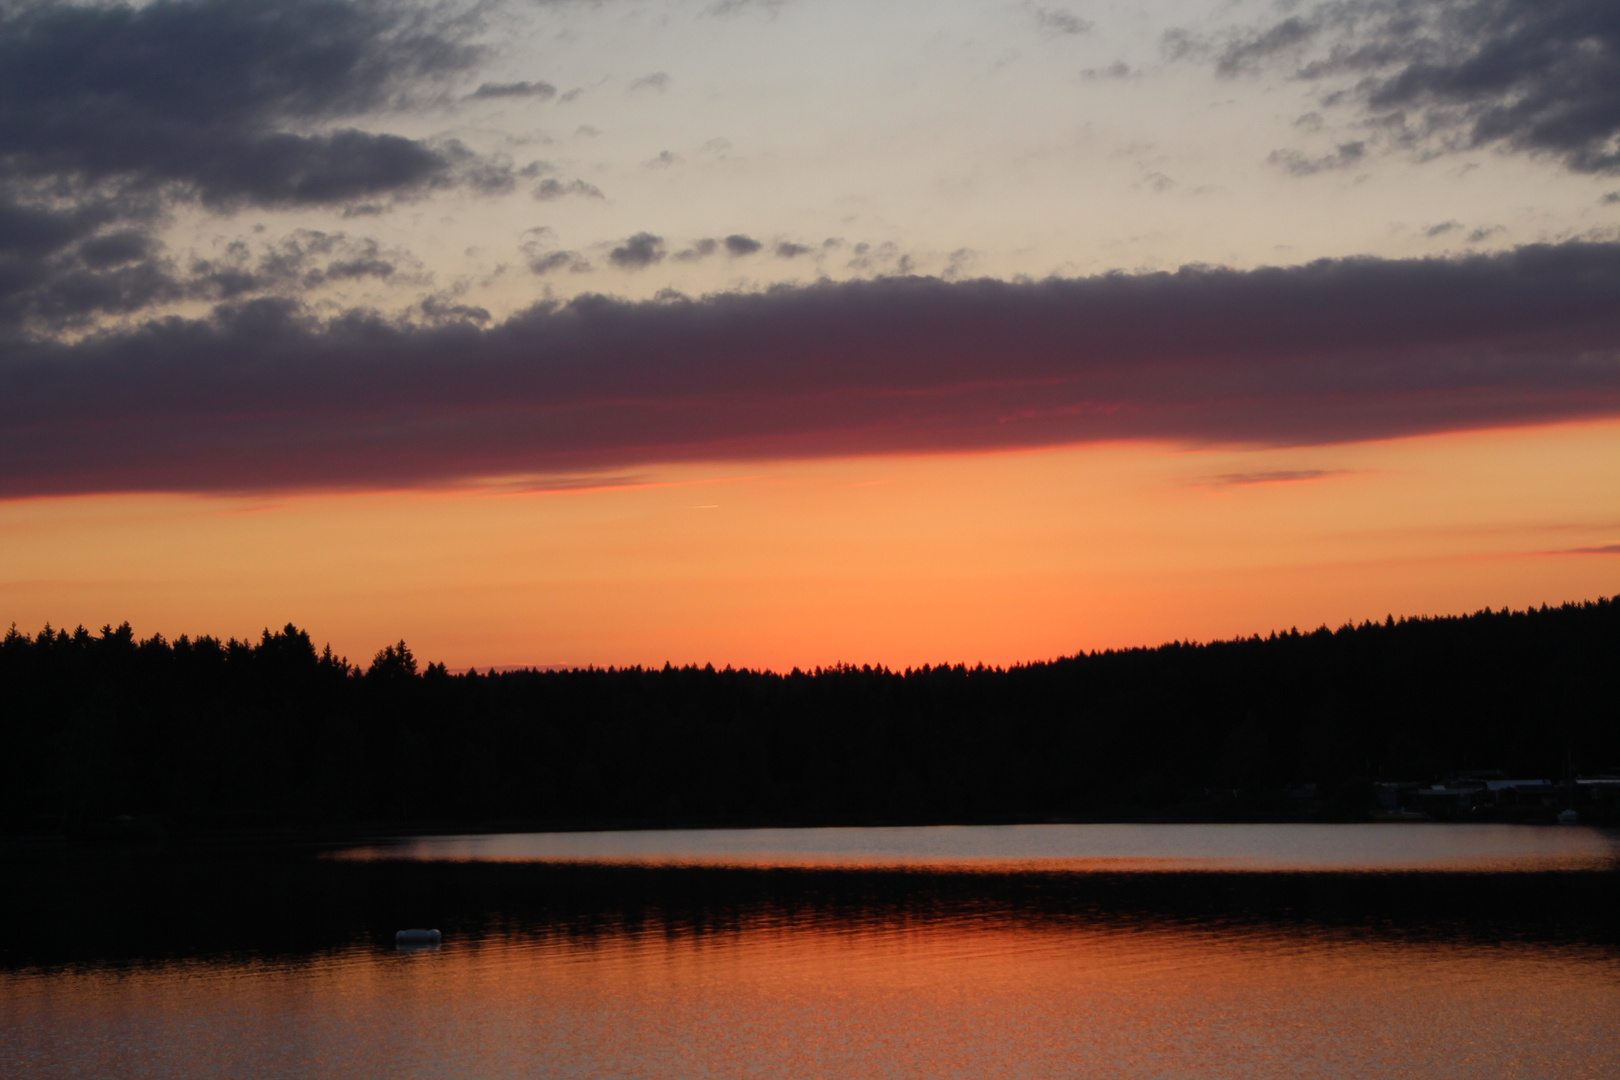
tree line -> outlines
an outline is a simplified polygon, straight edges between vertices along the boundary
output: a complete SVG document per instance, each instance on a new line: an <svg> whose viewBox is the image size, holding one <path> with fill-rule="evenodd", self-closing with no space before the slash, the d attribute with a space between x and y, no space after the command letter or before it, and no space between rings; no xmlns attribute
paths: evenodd
<svg viewBox="0 0 1620 1080"><path fill-rule="evenodd" d="M1097 652L1005 668L942 665L903 670L848 666L784 673L691 666L452 673L436 662L422 669L404 641L382 649L364 669L315 644L292 624L254 640L136 638L132 628L12 630L0 641L0 815L11 830L56 831L121 817L184 830L391 822L611 825L990 821L1133 817L1365 817L1374 781L1431 780L1457 770L1494 768L1529 777L1620 769L1620 597L1534 610L1384 621L1226 641Z"/></svg>

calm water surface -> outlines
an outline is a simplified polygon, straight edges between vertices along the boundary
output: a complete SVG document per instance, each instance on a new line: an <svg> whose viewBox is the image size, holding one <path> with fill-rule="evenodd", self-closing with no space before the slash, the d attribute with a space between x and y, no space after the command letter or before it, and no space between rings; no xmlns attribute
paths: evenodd
<svg viewBox="0 0 1620 1080"><path fill-rule="evenodd" d="M1529 826L1424 824L1336 825L1283 824L1227 825L1038 824L1032 825L784 829L780 828L501 834L422 837L343 850L336 857L438 860L491 860L782 867L911 867L940 870L1007 869L1138 872L1204 870L1281 871L1370 871L1425 870L1514 871L1611 868L1620 862L1620 842L1597 829Z"/></svg>
<svg viewBox="0 0 1620 1080"><path fill-rule="evenodd" d="M0 903L13 935L0 951L0 1074L9 1077L578 1077L582 1078L1151 1077L1613 1077L1620 1074L1620 934L1613 838L1588 829L1244 826L1034 826L1013 828L781 830L432 838L351 849L326 858L107 858L26 866ZM437 924L447 935L440 950L402 953L391 945L393 929Z"/></svg>

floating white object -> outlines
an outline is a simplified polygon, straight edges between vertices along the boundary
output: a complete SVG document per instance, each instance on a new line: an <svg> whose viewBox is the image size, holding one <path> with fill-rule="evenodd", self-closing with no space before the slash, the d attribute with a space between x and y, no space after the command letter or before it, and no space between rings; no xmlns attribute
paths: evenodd
<svg viewBox="0 0 1620 1080"><path fill-rule="evenodd" d="M438 945L441 941L441 932L436 929L409 929L396 932L396 945Z"/></svg>
<svg viewBox="0 0 1620 1080"><path fill-rule="evenodd" d="M1558 823L1562 825L1574 825L1579 823L1579 816L1577 811L1571 808L1560 812L1557 818Z"/></svg>

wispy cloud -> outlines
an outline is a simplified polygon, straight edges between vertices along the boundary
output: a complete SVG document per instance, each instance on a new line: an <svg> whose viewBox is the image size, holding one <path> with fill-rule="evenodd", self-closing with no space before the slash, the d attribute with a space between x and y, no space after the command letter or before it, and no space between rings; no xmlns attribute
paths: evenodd
<svg viewBox="0 0 1620 1080"><path fill-rule="evenodd" d="M1066 9L1039 7L1034 7L1030 9L1037 30L1041 35L1049 37L1080 36L1089 33L1093 28L1093 23Z"/></svg>
<svg viewBox="0 0 1620 1080"><path fill-rule="evenodd" d="M672 77L666 72L659 71L633 80L628 87L631 92L644 91L663 93L668 89L672 82Z"/></svg>
<svg viewBox="0 0 1620 1080"><path fill-rule="evenodd" d="M525 494L581 492L656 486L652 478L644 474L628 475L606 475L503 477L485 480L471 480L447 486L459 489L471 489L500 494Z"/></svg>
<svg viewBox="0 0 1620 1080"><path fill-rule="evenodd" d="M535 98L541 100L548 100L557 94L556 86L543 81L520 81L507 83L495 83L487 82L480 85L470 96L475 99L508 98Z"/></svg>
<svg viewBox="0 0 1620 1080"><path fill-rule="evenodd" d="M604 194L599 188L580 179L576 179L565 183L555 178L546 178L532 192L533 197L539 200L548 201L572 195L596 199L605 199Z"/></svg>
<svg viewBox="0 0 1620 1080"><path fill-rule="evenodd" d="M1199 482L1194 486L1221 487L1232 487L1305 483L1349 474L1350 470L1336 469L1295 469L1229 473L1219 474Z"/></svg>
<svg viewBox="0 0 1620 1080"><path fill-rule="evenodd" d="M1341 144L1329 153L1312 156L1293 149L1282 149L1274 151L1268 157L1269 162L1296 176L1308 176L1323 172L1348 169L1362 162L1366 153L1365 141L1358 140Z"/></svg>

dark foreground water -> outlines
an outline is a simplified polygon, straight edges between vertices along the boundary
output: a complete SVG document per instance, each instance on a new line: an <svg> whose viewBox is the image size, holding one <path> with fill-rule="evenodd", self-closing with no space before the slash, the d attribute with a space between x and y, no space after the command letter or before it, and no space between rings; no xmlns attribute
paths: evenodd
<svg viewBox="0 0 1620 1080"><path fill-rule="evenodd" d="M82 857L10 867L0 905L0 1076L17 1077L863 1078L868 1077L1613 1077L1620 1074L1620 878L1613 839L1588 829L1388 826L1045 826L932 830L797 830L435 838L311 855ZM446 933L442 949L400 953L394 930L435 925Z"/></svg>

